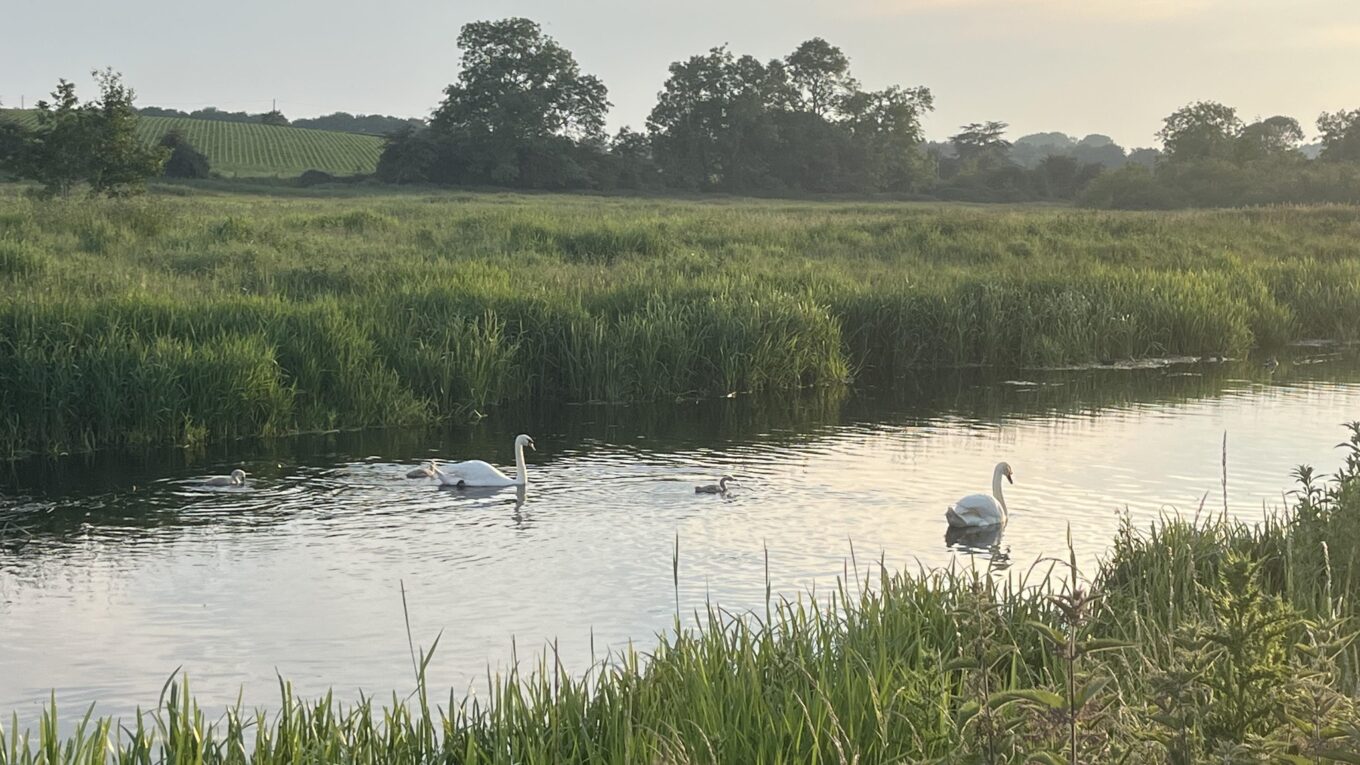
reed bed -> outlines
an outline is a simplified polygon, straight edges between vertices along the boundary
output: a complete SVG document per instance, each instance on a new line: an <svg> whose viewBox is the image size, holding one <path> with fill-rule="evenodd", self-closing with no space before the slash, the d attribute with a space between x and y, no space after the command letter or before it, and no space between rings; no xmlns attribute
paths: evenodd
<svg viewBox="0 0 1360 765"><path fill-rule="evenodd" d="M435 421L466 416L511 400L640 401L844 383L869 368L900 375L932 367L1057 365L1174 355L1241 355L1301 338L1354 339L1360 324L1360 208L1290 208L1236 212L1138 213L870 204L655 200L456 194L313 198L175 190L134 200L33 201L13 191L0 192L0 455Z"/></svg>
<svg viewBox="0 0 1360 765"><path fill-rule="evenodd" d="M87 714L64 736L55 702L34 733L0 725L0 765L75 763L729 763L1041 762L1046 763L1352 763L1360 760L1360 676L1356 593L1360 591L1360 422L1345 445L1348 463L1337 476L1324 481L1303 467L1290 506L1256 526L1217 517L1165 518L1144 531L1125 526L1098 572L1080 572L1074 560L1042 561L1025 576L1006 578L979 571L888 572L841 582L830 594L785 598L769 595L764 613L731 614L711 603L692 629L677 624L646 654L632 648L597 660L585 674L573 675L545 650L533 671L487 676L485 696L439 699L423 680L430 653L412 654L414 693L385 702L297 699L283 679L276 711L235 709L211 718L194 700L187 681L167 683L159 707L132 720L114 721Z"/></svg>

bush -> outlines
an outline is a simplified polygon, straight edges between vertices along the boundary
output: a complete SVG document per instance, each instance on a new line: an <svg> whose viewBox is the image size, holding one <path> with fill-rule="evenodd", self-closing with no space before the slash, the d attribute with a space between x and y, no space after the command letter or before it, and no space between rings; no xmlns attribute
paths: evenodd
<svg viewBox="0 0 1360 765"><path fill-rule="evenodd" d="M171 151L164 168L164 177L194 179L210 177L211 171L207 157L190 144L186 138L177 129L166 133L159 143L160 146Z"/></svg>
<svg viewBox="0 0 1360 765"><path fill-rule="evenodd" d="M298 180L299 185L305 187L311 187L323 184L327 184L336 182L336 177L323 171L312 169L304 171L299 177Z"/></svg>

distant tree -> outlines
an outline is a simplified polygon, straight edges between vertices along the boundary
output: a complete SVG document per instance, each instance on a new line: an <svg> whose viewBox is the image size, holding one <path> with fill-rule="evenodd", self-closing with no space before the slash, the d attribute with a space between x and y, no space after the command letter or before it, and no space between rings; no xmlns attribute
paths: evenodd
<svg viewBox="0 0 1360 765"><path fill-rule="evenodd" d="M259 121L263 124L267 125L282 126L289 126L290 122L283 113L277 110L272 110L259 116Z"/></svg>
<svg viewBox="0 0 1360 765"><path fill-rule="evenodd" d="M1158 149L1152 148L1136 148L1129 152L1127 156L1127 163L1139 165L1150 169L1155 166L1162 155Z"/></svg>
<svg viewBox="0 0 1360 765"><path fill-rule="evenodd" d="M1123 147L1115 143L1097 145L1079 144L1071 150L1071 156L1083 165L1095 164L1107 168L1115 168L1120 167L1127 163L1128 157Z"/></svg>
<svg viewBox="0 0 1360 765"><path fill-rule="evenodd" d="M221 110L215 107L210 106L188 113L189 118L215 121L245 123L260 123L264 114L250 114L243 111L233 112Z"/></svg>
<svg viewBox="0 0 1360 765"><path fill-rule="evenodd" d="M10 120L0 113L0 176L18 174L18 161L23 154L29 138L29 131L16 121Z"/></svg>
<svg viewBox="0 0 1360 765"><path fill-rule="evenodd" d="M1123 165L1127 160L1125 150L1107 135L1091 134L1079 139L1060 132L1047 132L1027 135L1015 140L1008 154L1011 161L1029 169L1037 169L1043 160L1051 156L1066 156L1075 159L1080 166L1095 164L1105 168L1115 168Z"/></svg>
<svg viewBox="0 0 1360 765"><path fill-rule="evenodd" d="M803 43L784 59L782 69L791 87L792 109L809 113L824 118L830 118L845 99L858 89L858 83L849 73L850 61L841 50L820 37L816 37Z"/></svg>
<svg viewBox="0 0 1360 765"><path fill-rule="evenodd" d="M435 113L434 127L530 139L552 136L587 137L601 135L605 113L609 105L606 88L598 78L581 73L572 53L544 34L538 24L522 17L496 21L465 24L457 40L463 52L459 80L445 89L446 98Z"/></svg>
<svg viewBox="0 0 1360 765"><path fill-rule="evenodd" d="M768 162L776 134L769 107L782 85L780 77L772 77L768 68L750 55L737 57L724 46L670 65L670 74L647 121L656 161L672 185L686 188L736 190L760 188L768 177Z"/></svg>
<svg viewBox="0 0 1360 765"><path fill-rule="evenodd" d="M1078 198L1078 204L1090 207L1126 209L1167 209L1181 206L1182 200L1172 191L1160 184L1153 170L1138 161L1134 161L1119 169L1104 173L1090 182ZM1134 155L1151 149L1135 149Z"/></svg>
<svg viewBox="0 0 1360 765"><path fill-rule="evenodd" d="M61 79L52 96L54 100L37 102L37 124L15 164L19 175L42 183L48 193L67 194L79 183L88 182L93 192L120 196L140 190L146 178L159 174L165 158L164 149L143 146L136 134L136 112L133 106L134 92L123 84L119 75L110 69L92 72L101 92L98 100L80 104L73 84Z"/></svg>
<svg viewBox="0 0 1360 765"><path fill-rule="evenodd" d="M1077 177L1080 170L1080 165L1075 159L1067 155L1049 155L1042 160L1036 169L1037 174L1041 181L1042 192L1046 197L1069 198L1074 195L1077 189Z"/></svg>
<svg viewBox="0 0 1360 765"><path fill-rule="evenodd" d="M77 184L87 179L91 173L97 152L94 125L96 115L90 106L82 106L76 94L74 83L61 79L51 95L52 100L39 100L36 105L37 121L32 138L17 165L19 176L40 182L48 193L65 195Z"/></svg>
<svg viewBox="0 0 1360 765"><path fill-rule="evenodd" d="M190 116L188 113L176 109L151 106L145 107L138 107L136 111L141 116L159 117L186 118Z"/></svg>
<svg viewBox="0 0 1360 765"><path fill-rule="evenodd" d="M1353 162L1360 161L1360 109L1350 111L1340 110L1331 114L1325 112L1318 118L1317 127L1321 135L1322 150L1319 157L1328 161L1342 161Z"/></svg>
<svg viewBox="0 0 1360 765"><path fill-rule="evenodd" d="M497 21L472 22L462 28L457 41L463 52L458 80L445 89L445 99L436 111L431 125L436 137L452 150L449 156L457 166L459 180L539 187L574 186L582 181L578 147L602 144L605 113L609 105L606 86L596 77L582 73L573 55L529 19L513 18ZM452 165L443 174L452 175Z"/></svg>
<svg viewBox="0 0 1360 765"><path fill-rule="evenodd" d="M660 185L660 172L653 158L651 142L647 135L625 127L619 130L609 143L608 152L611 161L612 175L603 185L611 188L641 189L654 188Z"/></svg>
<svg viewBox="0 0 1360 765"><path fill-rule="evenodd" d="M985 165L1006 164L1006 154L1011 144L1002 138L1008 126L1005 122L990 121L983 123L972 123L962 126L959 133L949 137L959 159L967 165L983 166Z"/></svg>
<svg viewBox="0 0 1360 765"><path fill-rule="evenodd" d="M360 114L356 115L345 112L336 112L331 114L310 118L300 118L292 120L293 127L385 136L405 127L419 128L425 126L425 121L417 118L403 118L392 116L373 114Z"/></svg>
<svg viewBox="0 0 1360 765"><path fill-rule="evenodd" d="M146 146L137 135L137 114L134 106L135 92L122 83L121 75L110 68L92 73L101 92L99 99L91 104L96 116L92 122L95 153L91 166L89 182L93 191L110 195L120 195L139 190L147 178L159 175L167 154L157 148Z"/></svg>
<svg viewBox="0 0 1360 765"><path fill-rule="evenodd" d="M1284 116L1274 116L1245 126L1242 130L1238 140L1237 156L1240 161L1249 161L1267 158L1284 156L1296 152L1305 137L1298 122L1292 118Z"/></svg>
<svg viewBox="0 0 1360 765"><path fill-rule="evenodd" d="M1235 154L1235 147L1243 126L1234 109L1216 102L1202 101L1187 105L1165 118L1163 128L1156 134L1163 142L1163 152L1167 159L1174 162L1209 159L1232 159Z"/></svg>
<svg viewBox="0 0 1360 765"><path fill-rule="evenodd" d="M205 178L210 177L210 165L206 156L200 152L177 130L171 130L160 139L159 145L170 152L163 171L166 177L190 179Z"/></svg>
<svg viewBox="0 0 1360 765"><path fill-rule="evenodd" d="M860 185L867 190L916 191L923 186L932 170L932 164L921 149L923 141L922 120L933 108L933 96L929 88L892 86L884 90L868 92L856 91L843 99L844 125L850 132L863 167L859 175L866 180Z"/></svg>
<svg viewBox="0 0 1360 765"><path fill-rule="evenodd" d="M1016 139L1013 147L1030 146L1041 148L1050 148L1069 149L1078 144L1074 137L1057 131L1028 134Z"/></svg>
<svg viewBox="0 0 1360 765"><path fill-rule="evenodd" d="M431 176L439 170L436 166L440 154L438 143L432 129L407 126L390 133L376 169L376 178L388 183L421 183L436 180Z"/></svg>
<svg viewBox="0 0 1360 765"><path fill-rule="evenodd" d="M1036 191L1042 196L1053 199L1069 200L1075 198L1081 190L1103 171L1103 167L1096 163L1082 163L1073 156L1053 154L1044 158L1035 169L1037 184Z"/></svg>

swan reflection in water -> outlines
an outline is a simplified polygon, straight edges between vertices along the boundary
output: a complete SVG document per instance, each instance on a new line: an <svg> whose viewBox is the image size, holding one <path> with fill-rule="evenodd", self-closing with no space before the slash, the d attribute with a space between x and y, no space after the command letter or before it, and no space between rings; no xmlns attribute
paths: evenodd
<svg viewBox="0 0 1360 765"><path fill-rule="evenodd" d="M438 489L446 491L455 492L461 497L472 499L491 499L507 495L507 489L513 489L514 497L514 505L512 509L512 517L515 522L516 526L522 526L524 519L521 512L527 497L527 488L523 483L511 486L493 487L459 486L455 484L442 484Z"/></svg>
<svg viewBox="0 0 1360 765"><path fill-rule="evenodd" d="M993 569L1004 569L1010 565L1010 548L1003 548L1001 543L1005 527L1004 523L990 526L976 527L962 527L952 526L948 527L945 536L945 543L947 547L966 554L985 556L988 560L988 568Z"/></svg>

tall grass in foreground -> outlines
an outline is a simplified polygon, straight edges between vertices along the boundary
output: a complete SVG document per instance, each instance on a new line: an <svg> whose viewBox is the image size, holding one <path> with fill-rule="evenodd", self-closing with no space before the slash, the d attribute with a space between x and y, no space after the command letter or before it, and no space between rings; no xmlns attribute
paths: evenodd
<svg viewBox="0 0 1360 765"><path fill-rule="evenodd" d="M1348 464L1331 482L1321 483L1301 467L1298 497L1285 514L1254 527L1218 517L1197 522L1168 518L1142 532L1126 527L1095 577L1082 577L1074 560L1044 563L1039 581L998 580L979 572L880 573L871 587L842 582L827 598L768 599L765 613L730 614L711 604L695 630L677 627L646 655L633 649L599 660L585 676L573 676L546 652L532 673L488 677L486 699L450 697L442 707L424 682L424 662L414 660L418 691L381 707L366 699L349 706L332 698L298 701L284 680L276 712L233 710L212 724L184 685L168 685L158 710L120 724L86 715L72 736L60 737L54 704L36 735L0 729L0 764L75 763L286 763L313 762L421 763L878 763L882 762L1079 763L1352 763L1360 761L1360 648L1356 646L1360 559L1360 423L1352 424Z"/></svg>
<svg viewBox="0 0 1360 765"><path fill-rule="evenodd" d="M925 367L1051 365L1172 355L1237 354L1303 337L1355 338L1360 322L1360 208L1150 214L742 201L729 203L481 195L405 196L314 200L248 196L38 202L0 191L0 455L417 422L458 417L512 400L639 401L842 383L868 367L897 375Z"/></svg>

